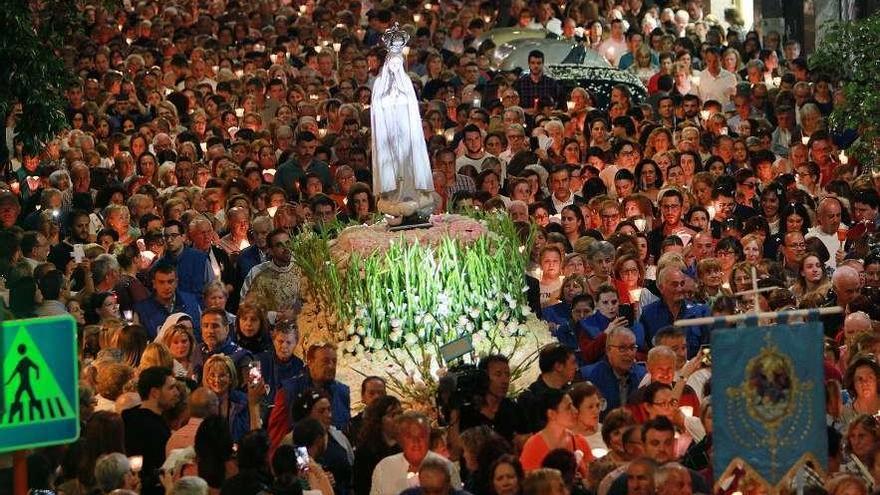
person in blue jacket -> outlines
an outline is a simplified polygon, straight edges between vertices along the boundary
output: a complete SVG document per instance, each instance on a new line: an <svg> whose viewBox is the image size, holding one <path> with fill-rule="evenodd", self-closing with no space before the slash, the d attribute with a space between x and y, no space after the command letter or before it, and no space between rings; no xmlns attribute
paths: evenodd
<svg viewBox="0 0 880 495"><path fill-rule="evenodd" d="M270 403L274 402L275 394L284 381L291 379L300 374L304 368L304 362L293 354L298 338L295 326L286 324L278 324L271 332L272 348L258 354L255 358L260 362L263 379L269 387L268 398Z"/></svg>
<svg viewBox="0 0 880 495"><path fill-rule="evenodd" d="M645 331L645 341L649 343L660 329L673 324L678 320L685 320L710 316L710 309L705 305L687 301L687 276L682 270L680 266L674 265L665 266L658 274L657 284L661 294L661 299L644 307L640 319ZM709 342L709 328L702 326L687 326L685 330L688 350L687 355L689 359L696 355L701 345Z"/></svg>
<svg viewBox="0 0 880 495"><path fill-rule="evenodd" d="M161 263L152 271L153 291L150 297L139 302L134 305L134 310L138 317L140 323L146 330L151 340L155 338L168 317L174 313L184 313L191 318L195 329L200 329L200 306L196 298L189 293L178 290L178 276L173 265ZM196 336L199 341L201 337L198 332Z"/></svg>
<svg viewBox="0 0 880 495"><path fill-rule="evenodd" d="M580 370L581 376L595 385L600 391L608 406L602 413L602 418L609 411L622 406L626 404L629 396L636 392L642 379L647 372L644 363L636 363L636 357L637 347L634 333L627 328L617 327L609 331L606 341L606 356L601 360Z"/></svg>

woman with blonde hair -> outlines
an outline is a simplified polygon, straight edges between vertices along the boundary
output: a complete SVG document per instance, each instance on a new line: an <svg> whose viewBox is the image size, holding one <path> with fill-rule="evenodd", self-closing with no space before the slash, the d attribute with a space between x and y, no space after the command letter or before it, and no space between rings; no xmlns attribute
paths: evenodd
<svg viewBox="0 0 880 495"><path fill-rule="evenodd" d="M758 234L753 233L743 236L740 240L743 250L744 260L756 266L763 258L763 240Z"/></svg>
<svg viewBox="0 0 880 495"><path fill-rule="evenodd" d="M522 491L522 495L566 495L569 493L559 470L547 468L540 468L528 472L523 482Z"/></svg>
<svg viewBox="0 0 880 495"><path fill-rule="evenodd" d="M139 366L139 371L150 367L157 366L165 368L172 369L174 365L174 360L168 348L163 343L157 342L150 342L144 349Z"/></svg>
<svg viewBox="0 0 880 495"><path fill-rule="evenodd" d="M224 418L228 425L233 441L239 441L243 435L249 431L261 429L261 418L260 409L261 399L265 391L265 386L261 378L256 382L248 381L247 386L247 395L238 389L239 384L238 373L235 365L231 358L222 354L215 354L206 360L203 370L202 385L216 394L219 400L219 417Z"/></svg>
<svg viewBox="0 0 880 495"><path fill-rule="evenodd" d="M197 369L200 362L200 353L193 333L191 320L180 321L172 325L166 330L164 329L156 339L166 346L172 357L174 375L178 377L195 378Z"/></svg>
<svg viewBox="0 0 880 495"><path fill-rule="evenodd" d="M664 127L658 127L650 132L646 141L644 156L653 156L658 153L662 153L673 149L673 137L670 131Z"/></svg>

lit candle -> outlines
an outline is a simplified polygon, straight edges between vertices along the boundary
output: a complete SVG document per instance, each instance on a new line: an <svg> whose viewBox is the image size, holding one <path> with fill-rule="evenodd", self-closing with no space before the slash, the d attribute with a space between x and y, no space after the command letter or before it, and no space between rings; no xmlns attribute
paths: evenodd
<svg viewBox="0 0 880 495"><path fill-rule="evenodd" d="M402 52L404 56L408 56L409 52L410 52L410 48L409 46L405 46L404 48L403 46Z"/></svg>
<svg viewBox="0 0 880 495"><path fill-rule="evenodd" d="M431 10L433 6L432 5L431 3L425 3L424 7L426 11L427 10Z"/></svg>
<svg viewBox="0 0 880 495"><path fill-rule="evenodd" d="M413 20L417 25L421 20L421 14L416 13L416 14L413 15Z"/></svg>
<svg viewBox="0 0 880 495"><path fill-rule="evenodd" d="M772 81L774 86L779 87L781 84L781 77L773 77Z"/></svg>
<svg viewBox="0 0 880 495"><path fill-rule="evenodd" d="M692 417L693 415L693 407L691 406L680 406L679 408L682 413L685 417Z"/></svg>
<svg viewBox="0 0 880 495"><path fill-rule="evenodd" d="M642 290L641 288L637 288L635 289L629 290L630 303L634 303L640 301L641 294Z"/></svg>
<svg viewBox="0 0 880 495"><path fill-rule="evenodd" d="M242 108L236 108L235 111L236 116L239 118L243 117L244 113L244 109Z"/></svg>
<svg viewBox="0 0 880 495"><path fill-rule="evenodd" d="M307 7L306 5L302 5L299 7L299 11L301 14L305 14L307 11Z"/></svg>
<svg viewBox="0 0 880 495"><path fill-rule="evenodd" d="M603 448L595 448L590 450L592 454L595 459L598 459L607 455L608 454L608 450Z"/></svg>
<svg viewBox="0 0 880 495"><path fill-rule="evenodd" d="M335 52L339 52L341 48L341 43L337 42L334 42L333 44L333 48Z"/></svg>
<svg viewBox="0 0 880 495"><path fill-rule="evenodd" d="M486 24L490 24L491 22L491 16L487 16L489 15L485 16L483 18Z"/></svg>
<svg viewBox="0 0 880 495"><path fill-rule="evenodd" d="M205 142L201 142L200 145L201 150L204 152L208 151L207 150L207 143Z"/></svg>
<svg viewBox="0 0 880 495"><path fill-rule="evenodd" d="M133 41L132 38L128 38L128 36L125 40L128 45L131 45Z"/></svg>
<svg viewBox="0 0 880 495"><path fill-rule="evenodd" d="M235 75L239 78L240 78L244 75L244 71L241 69L239 69L235 71Z"/></svg>
<svg viewBox="0 0 880 495"><path fill-rule="evenodd" d="M702 110L700 113L702 120L706 121L709 119L710 115L710 111L708 110Z"/></svg>
<svg viewBox="0 0 880 495"><path fill-rule="evenodd" d="M270 54L270 60L274 65L277 61L277 55L275 54Z"/></svg>
<svg viewBox="0 0 880 495"><path fill-rule="evenodd" d="M317 53L321 53L323 46L320 45L316 45L314 48Z"/></svg>
<svg viewBox="0 0 880 495"><path fill-rule="evenodd" d="M219 66L215 65L213 66L212 67L212 71L215 73L217 73L219 69Z"/></svg>
<svg viewBox="0 0 880 495"><path fill-rule="evenodd" d="M845 152L844 150L841 150L839 154L839 160L841 164L846 165L848 164L848 157Z"/></svg>
<svg viewBox="0 0 880 495"><path fill-rule="evenodd" d="M572 111L575 107L575 102L571 101L567 101L567 107L568 111Z"/></svg>
<svg viewBox="0 0 880 495"><path fill-rule="evenodd" d="M344 29L346 27L345 24L341 23L337 23L336 26L336 28L340 28Z"/></svg>
<svg viewBox="0 0 880 495"><path fill-rule="evenodd" d="M809 136L803 136L802 138L802 142L805 146L806 145L808 144L810 139Z"/></svg>
<svg viewBox="0 0 880 495"><path fill-rule="evenodd" d="M311 100L315 101L319 99L318 95L312 94L309 96L310 100Z"/></svg>
<svg viewBox="0 0 880 495"><path fill-rule="evenodd" d="M318 134L320 138L322 138L326 136L327 131L325 128L321 128L318 130Z"/></svg>
<svg viewBox="0 0 880 495"><path fill-rule="evenodd" d="M473 101L473 106L476 108L480 108L481 104L481 99L479 98L474 98Z"/></svg>

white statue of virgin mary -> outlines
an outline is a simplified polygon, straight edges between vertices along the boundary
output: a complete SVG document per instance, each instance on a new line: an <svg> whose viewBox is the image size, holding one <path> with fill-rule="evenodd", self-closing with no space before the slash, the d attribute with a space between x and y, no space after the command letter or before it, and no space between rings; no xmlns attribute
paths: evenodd
<svg viewBox="0 0 880 495"><path fill-rule="evenodd" d="M409 34L396 24L381 36L389 52L374 84L371 103L373 188L377 198L378 211L397 217L406 217L416 213L429 214L434 204L432 172L426 146L418 104L410 77L406 74L403 50L409 40Z"/></svg>

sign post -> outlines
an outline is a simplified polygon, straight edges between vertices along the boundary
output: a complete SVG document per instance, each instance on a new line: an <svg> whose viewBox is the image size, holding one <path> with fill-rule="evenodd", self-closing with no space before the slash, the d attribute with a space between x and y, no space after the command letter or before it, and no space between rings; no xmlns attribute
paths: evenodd
<svg viewBox="0 0 880 495"><path fill-rule="evenodd" d="M16 451L16 467L25 462L24 450L73 442L79 437L79 413L76 323L70 315L30 319L3 321L0 325L0 381L2 388L0 395L0 453Z"/></svg>

